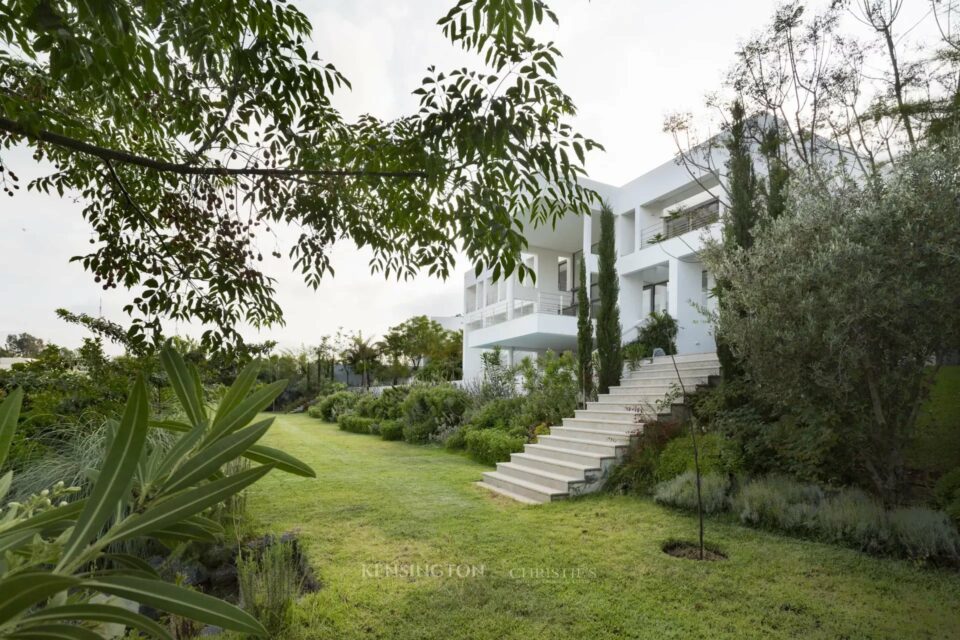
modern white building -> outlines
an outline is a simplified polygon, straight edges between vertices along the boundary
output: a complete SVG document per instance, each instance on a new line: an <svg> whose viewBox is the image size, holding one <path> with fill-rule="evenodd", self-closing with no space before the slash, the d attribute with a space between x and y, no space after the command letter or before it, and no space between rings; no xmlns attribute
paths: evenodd
<svg viewBox="0 0 960 640"><path fill-rule="evenodd" d="M680 324L677 346L680 354L710 353L716 350L711 328L702 310L713 302L707 296L715 281L698 257L706 237L720 238L721 201L718 197L720 183L715 173L693 170L672 160L620 187L585 180L612 208L616 216L617 267L620 287L619 303L624 342L636 339L637 330L653 310L667 310ZM536 282L520 282L517 276L494 281L489 271L464 274L464 380L470 380L481 373L481 353L499 346L511 363L547 351L576 350L576 298L580 261L585 260L591 283L590 300L595 304L598 299L596 254L600 233L599 210L588 216L566 215L555 227L526 225L528 246L521 259L536 272ZM724 166L722 157L714 157L711 166Z"/></svg>

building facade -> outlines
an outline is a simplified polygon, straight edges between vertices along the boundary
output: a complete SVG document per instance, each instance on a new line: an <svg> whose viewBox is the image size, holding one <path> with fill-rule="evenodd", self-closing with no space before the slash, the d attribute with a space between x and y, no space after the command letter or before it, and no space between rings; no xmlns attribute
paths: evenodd
<svg viewBox="0 0 960 640"><path fill-rule="evenodd" d="M679 354L706 353L716 351L711 327L704 312L714 304L708 295L715 281L698 257L707 237L719 238L723 204L718 196L721 186L715 172L701 171L670 161L620 187L585 180L612 208L616 217L617 268L620 287L619 305L624 343L632 341L652 311L666 311L679 322L677 345ZM600 232L599 209L588 216L567 215L553 227L525 225L528 247L521 258L536 273L536 281L520 281L516 275L495 281L489 271L466 273L464 279L464 380L471 380L482 372L482 353L499 347L509 363L548 351L576 350L576 304L580 264L584 260L591 282L590 299L594 307L598 299L596 254ZM723 158L714 156L710 166L722 166Z"/></svg>

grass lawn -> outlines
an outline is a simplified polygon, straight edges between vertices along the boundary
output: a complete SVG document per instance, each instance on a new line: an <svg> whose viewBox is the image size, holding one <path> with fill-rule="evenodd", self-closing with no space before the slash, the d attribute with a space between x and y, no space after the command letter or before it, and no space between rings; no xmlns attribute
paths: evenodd
<svg viewBox="0 0 960 640"><path fill-rule="evenodd" d="M304 459L317 470L318 479L305 479L274 472L251 489L249 506L255 527L270 532L298 531L324 588L300 600L291 638L389 638L408 639L781 637L786 638L956 638L960 632L960 574L919 568L905 562L872 558L854 551L778 536L724 523L708 523L708 539L730 554L727 562L703 563L666 556L659 548L664 539L695 536L695 519L637 498L598 495L531 508L491 494L473 485L486 467L438 448L414 446L346 432L304 416L280 416L267 441ZM442 565L443 577L372 577L378 566L398 564ZM448 564L483 566L483 574L470 577L446 576ZM568 573L566 578L535 577L536 570Z"/></svg>

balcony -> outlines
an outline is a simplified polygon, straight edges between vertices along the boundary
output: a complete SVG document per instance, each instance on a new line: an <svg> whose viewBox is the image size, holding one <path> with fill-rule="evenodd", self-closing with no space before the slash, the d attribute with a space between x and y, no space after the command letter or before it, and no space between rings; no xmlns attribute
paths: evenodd
<svg viewBox="0 0 960 640"><path fill-rule="evenodd" d="M665 217L659 222L641 230L640 239L640 250L647 247L707 226L719 221L719 200L713 200L709 202L690 209L679 211Z"/></svg>
<svg viewBox="0 0 960 640"><path fill-rule="evenodd" d="M465 319L467 346L471 348L489 348L498 347L537 351L548 349L560 351L576 348L576 317L569 314L573 298L569 292L541 292L534 289L516 290L514 299L501 301L468 314Z"/></svg>

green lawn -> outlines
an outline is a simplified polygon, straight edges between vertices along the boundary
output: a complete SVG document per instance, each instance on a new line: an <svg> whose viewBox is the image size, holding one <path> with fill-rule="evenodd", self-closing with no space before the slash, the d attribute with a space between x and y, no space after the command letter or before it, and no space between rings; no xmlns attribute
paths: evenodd
<svg viewBox="0 0 960 640"><path fill-rule="evenodd" d="M273 532L298 531L324 588L300 601L293 638L472 638L666 638L670 637L955 638L960 630L960 574L923 569L904 562L872 558L850 550L783 537L723 523L708 523L708 540L722 547L731 558L721 563L701 563L673 558L659 551L665 538L694 536L695 519L636 498L599 496L541 506L523 506L475 487L484 466L438 448L413 446L345 432L305 416L280 416L267 440L312 464L319 478L307 480L275 472L252 488L249 503L255 527ZM392 564L453 565L483 566L483 574L472 577L371 577L377 567ZM528 577L536 569L581 575L563 579Z"/></svg>

